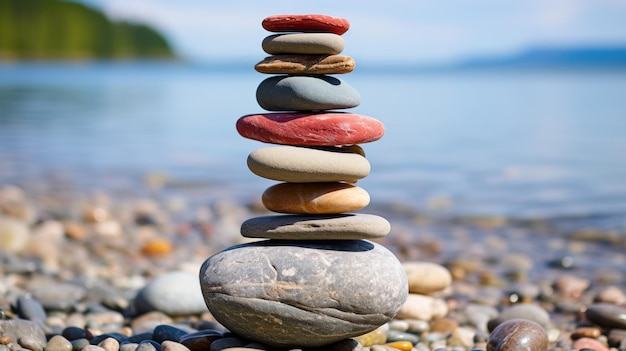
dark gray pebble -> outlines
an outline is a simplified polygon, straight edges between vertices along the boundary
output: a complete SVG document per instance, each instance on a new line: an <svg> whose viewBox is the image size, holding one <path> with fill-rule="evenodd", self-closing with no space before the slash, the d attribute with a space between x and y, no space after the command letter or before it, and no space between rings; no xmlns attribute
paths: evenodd
<svg viewBox="0 0 626 351"><path fill-rule="evenodd" d="M153 332L149 331L151 332L146 332L135 334L132 335L128 337L128 342L133 343L137 343L137 344L145 340L148 340L153 339Z"/></svg>
<svg viewBox="0 0 626 351"><path fill-rule="evenodd" d="M110 333L107 333L96 336L90 340L91 345L96 345L98 344L107 338L111 337L112 338L116 339L117 341L121 343L127 341L128 341L128 336L125 335L120 333L114 332Z"/></svg>
<svg viewBox="0 0 626 351"><path fill-rule="evenodd" d="M250 342L240 338L234 337L223 337L225 338L218 339L211 343L209 351L220 351L227 348L238 347L243 347Z"/></svg>
<svg viewBox="0 0 626 351"><path fill-rule="evenodd" d="M359 351L362 347L360 343L354 339L345 339L335 343L325 346L317 348L307 349L307 351Z"/></svg>
<svg viewBox="0 0 626 351"><path fill-rule="evenodd" d="M193 323L192 326L193 327L197 330L223 330L225 329L218 324L218 323L211 321L202 320L197 323Z"/></svg>
<svg viewBox="0 0 626 351"><path fill-rule="evenodd" d="M206 329L191 333L187 334L180 338L179 342L188 348L192 351L205 351L209 349L212 342L223 337L223 335L220 331L213 329Z"/></svg>
<svg viewBox="0 0 626 351"><path fill-rule="evenodd" d="M15 307L15 313L20 317L31 321L43 323L47 319L47 314L42 304L31 296L29 295L22 295L16 300Z"/></svg>
<svg viewBox="0 0 626 351"><path fill-rule="evenodd" d="M93 336L88 330L74 326L70 326L65 328L62 330L61 335L70 341L71 341L84 338L85 339L89 339L93 338Z"/></svg>
<svg viewBox="0 0 626 351"><path fill-rule="evenodd" d="M153 331L152 341L153 340L157 342L161 343L166 340L178 342L178 341L189 332L169 325L158 325Z"/></svg>
<svg viewBox="0 0 626 351"><path fill-rule="evenodd" d="M609 346L620 348L620 345L626 345L626 330L622 329L613 329L609 331L608 336L607 335L608 339Z"/></svg>
<svg viewBox="0 0 626 351"><path fill-rule="evenodd" d="M585 314L588 320L602 327L622 329L626 329L626 308L614 304L604 303L597 303L588 307Z"/></svg>

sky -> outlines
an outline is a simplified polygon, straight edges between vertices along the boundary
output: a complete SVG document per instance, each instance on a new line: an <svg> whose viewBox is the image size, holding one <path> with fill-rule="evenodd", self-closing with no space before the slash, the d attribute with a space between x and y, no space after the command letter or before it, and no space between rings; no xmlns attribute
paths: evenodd
<svg viewBox="0 0 626 351"><path fill-rule="evenodd" d="M149 24L160 30L168 39L178 53L188 60L200 62L259 59L268 56L261 50L261 40L270 33L261 28L262 18L277 14L323 14L347 18L352 26L344 36L345 48L343 53L352 57L358 62L408 62L424 64L445 64L472 57L503 56L511 55L532 47L560 46L593 46L626 45L626 0L376 0L342 1L319 0L311 1L284 0L77 0L100 9L115 20L130 20Z"/></svg>

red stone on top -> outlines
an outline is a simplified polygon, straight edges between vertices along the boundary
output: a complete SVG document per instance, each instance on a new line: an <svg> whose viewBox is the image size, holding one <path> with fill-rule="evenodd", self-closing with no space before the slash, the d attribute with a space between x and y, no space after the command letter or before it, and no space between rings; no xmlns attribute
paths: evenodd
<svg viewBox="0 0 626 351"><path fill-rule="evenodd" d="M308 14L304 15L275 15L265 18L262 22L262 27L267 30L273 32L327 32L342 35L349 29L349 23L347 19L325 15L313 14Z"/></svg>
<svg viewBox="0 0 626 351"><path fill-rule="evenodd" d="M384 135L384 127L383 123L371 117L350 113L332 112L322 113L290 112L284 113L252 114L241 117L236 124L236 128L240 135L246 138L268 143L301 146L337 146L359 144L376 141Z"/></svg>

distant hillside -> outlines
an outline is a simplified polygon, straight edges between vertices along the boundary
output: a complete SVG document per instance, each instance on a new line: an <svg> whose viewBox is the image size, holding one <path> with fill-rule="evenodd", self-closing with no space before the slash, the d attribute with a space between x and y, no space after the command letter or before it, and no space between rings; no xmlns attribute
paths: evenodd
<svg viewBox="0 0 626 351"><path fill-rule="evenodd" d="M113 22L100 12L82 4L57 0L0 0L0 60L43 60L52 59L57 60L141 58L171 58L175 56L170 46L164 37L155 30L145 25L122 22Z"/></svg>
<svg viewBox="0 0 626 351"><path fill-rule="evenodd" d="M525 51L517 55L501 58L487 58L466 60L461 62L458 66L463 68L486 67L504 67L520 68L527 67L565 68L578 67L626 67L626 46L620 46L616 47L589 47L567 48L538 48Z"/></svg>

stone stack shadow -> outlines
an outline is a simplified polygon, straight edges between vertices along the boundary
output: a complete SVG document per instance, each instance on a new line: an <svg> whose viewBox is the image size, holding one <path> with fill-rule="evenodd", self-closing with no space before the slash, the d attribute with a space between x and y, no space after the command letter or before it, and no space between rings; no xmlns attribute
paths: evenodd
<svg viewBox="0 0 626 351"><path fill-rule="evenodd" d="M199 272L202 292L208 308L217 320L234 334L275 347L319 347L367 333L391 320L406 300L408 290L405 270L395 256L384 247L368 240L386 236L391 228L387 220L379 216L356 212L369 205L369 194L354 183L370 174L370 165L360 144L377 141L384 133L384 125L374 118L354 113L335 111L349 109L360 105L360 96L354 88L334 75L349 73L355 68L354 59L340 54L344 48L343 34L350 28L347 19L323 15L276 15L263 19L263 28L273 33L263 40L262 49L270 55L254 67L258 72L272 75L258 85L256 96L260 107L271 112L242 116L235 125L241 136L272 145L254 150L247 159L248 167L256 175L280 182L265 190L261 199L266 209L280 214L251 218L242 223L241 235L263 240L231 247L207 259Z"/></svg>

